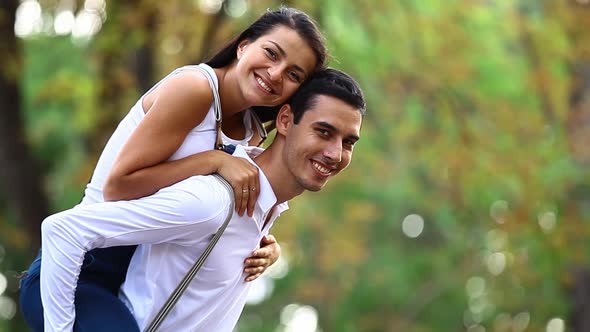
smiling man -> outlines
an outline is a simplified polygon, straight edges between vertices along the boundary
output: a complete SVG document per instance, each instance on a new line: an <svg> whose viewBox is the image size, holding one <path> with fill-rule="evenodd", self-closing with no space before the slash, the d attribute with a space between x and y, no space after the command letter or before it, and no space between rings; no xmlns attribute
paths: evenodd
<svg viewBox="0 0 590 332"><path fill-rule="evenodd" d="M249 286L244 280L243 261L257 246L272 226L275 219L288 208L286 202L307 190L318 191L333 177L350 164L355 143L359 138L365 102L358 84L347 75L332 68L320 71L305 82L291 100L279 110L276 122L277 135L268 148L251 159L243 147L237 147L234 155L248 160L260 169L260 192L253 218L234 214L227 228L204 265L161 326L160 331L232 331L242 311ZM82 326L77 326L74 301L75 287L85 252L95 248L139 244L130 264L126 279L113 305L124 303L125 313L137 322L137 330L143 330L152 320L219 227L230 210L231 195L214 176L195 176L161 190L152 196L130 201L108 202L83 206L56 214L46 219L42 225L42 240L43 256L40 281L45 320L45 331L85 330ZM103 322L111 319L97 314Z"/></svg>

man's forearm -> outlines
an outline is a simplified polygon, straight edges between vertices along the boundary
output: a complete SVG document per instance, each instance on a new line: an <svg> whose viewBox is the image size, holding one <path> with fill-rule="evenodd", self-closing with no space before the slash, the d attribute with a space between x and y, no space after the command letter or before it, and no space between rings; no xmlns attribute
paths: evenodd
<svg viewBox="0 0 590 332"><path fill-rule="evenodd" d="M91 249L114 246L161 243L166 242L171 243L180 238L183 244L198 241L199 237L214 233L220 225L219 204L216 199L212 200L209 196L213 190L203 191L202 197L187 191L163 189L159 194L132 201L107 202L80 206L48 217L42 225L41 297L45 308L45 331L71 331L75 317L74 302L75 289L85 253ZM229 196L222 187L220 191L228 196L223 200L229 200Z"/></svg>
<svg viewBox="0 0 590 332"><path fill-rule="evenodd" d="M72 331L75 317L74 302L74 296L79 273L86 250L80 242L83 238L76 236L67 226L67 215L63 212L47 217L42 224L42 256L40 286L42 303L44 308L44 321L45 331Z"/></svg>

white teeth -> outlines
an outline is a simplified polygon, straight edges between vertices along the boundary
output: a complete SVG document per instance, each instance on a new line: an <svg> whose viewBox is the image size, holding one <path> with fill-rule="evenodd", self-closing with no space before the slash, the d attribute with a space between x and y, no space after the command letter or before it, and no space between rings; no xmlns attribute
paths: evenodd
<svg viewBox="0 0 590 332"><path fill-rule="evenodd" d="M315 162L312 162L313 166L319 171L324 174L330 174L331 172L331 170L327 168L322 166L319 164Z"/></svg>
<svg viewBox="0 0 590 332"><path fill-rule="evenodd" d="M258 77L256 79L260 86L270 93L273 91Z"/></svg>

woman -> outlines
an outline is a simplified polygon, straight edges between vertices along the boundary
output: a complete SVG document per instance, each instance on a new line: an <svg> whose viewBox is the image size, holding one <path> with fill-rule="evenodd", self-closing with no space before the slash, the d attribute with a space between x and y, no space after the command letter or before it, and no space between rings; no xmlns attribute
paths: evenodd
<svg viewBox="0 0 590 332"><path fill-rule="evenodd" d="M105 147L81 204L89 204L105 200L131 199L149 195L162 188L194 175L218 173L228 180L234 188L238 213L252 213L258 188L256 168L223 152L212 150L215 140L215 125L214 96L218 93L222 109L222 126L226 142L237 144L258 144L262 138L262 130L249 126L257 120L252 110L242 111L253 106L273 107L285 102L313 71L324 66L327 53L322 36L313 22L306 14L292 8L283 8L264 14L205 64L180 68L162 80L141 98L122 121ZM131 315L116 296L119 287L125 277L126 269L136 247L116 247L92 251L86 257L76 293L76 329L87 331L105 328L104 321L117 320L107 330L112 331L115 326L122 331L131 331L137 328ZM39 298L39 257L32 265L28 276L23 279L21 286L21 306L26 320L33 330L43 330L42 308ZM268 265L251 256L246 264L247 281L255 279ZM272 108L256 113L266 120L274 118ZM272 246L275 241L271 238L264 243ZM211 87L207 75L211 76L213 82Z"/></svg>

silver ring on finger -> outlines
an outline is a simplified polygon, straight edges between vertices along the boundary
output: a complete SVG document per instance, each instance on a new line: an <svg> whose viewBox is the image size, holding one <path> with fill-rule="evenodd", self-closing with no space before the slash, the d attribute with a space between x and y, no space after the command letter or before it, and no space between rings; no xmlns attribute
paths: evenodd
<svg viewBox="0 0 590 332"><path fill-rule="evenodd" d="M248 193L250 191L247 189L242 189L243 194L244 193Z"/></svg>

